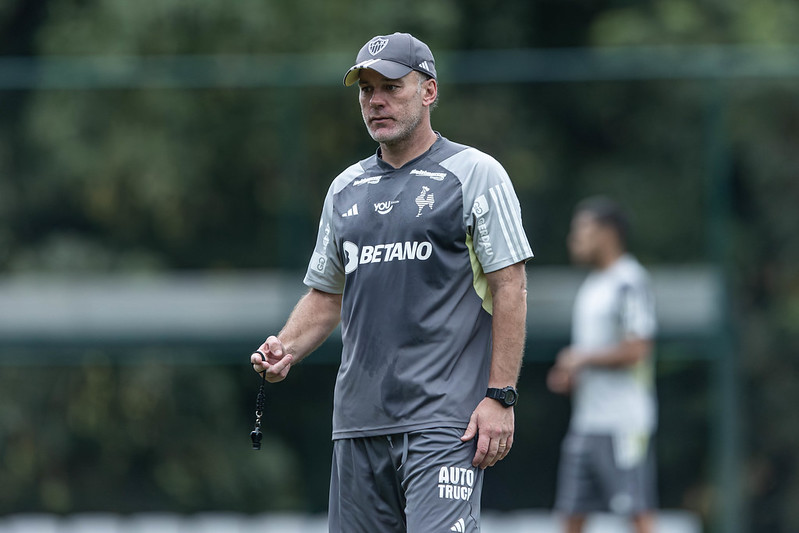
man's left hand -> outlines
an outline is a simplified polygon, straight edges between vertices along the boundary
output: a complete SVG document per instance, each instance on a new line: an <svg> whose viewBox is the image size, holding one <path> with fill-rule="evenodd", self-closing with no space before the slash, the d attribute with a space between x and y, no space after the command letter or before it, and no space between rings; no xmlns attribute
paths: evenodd
<svg viewBox="0 0 799 533"><path fill-rule="evenodd" d="M512 447L515 423L513 407L506 408L496 400L489 398L484 398L473 412L466 430L461 439L464 443L478 436L477 448L472 465L484 469L495 464L506 457Z"/></svg>

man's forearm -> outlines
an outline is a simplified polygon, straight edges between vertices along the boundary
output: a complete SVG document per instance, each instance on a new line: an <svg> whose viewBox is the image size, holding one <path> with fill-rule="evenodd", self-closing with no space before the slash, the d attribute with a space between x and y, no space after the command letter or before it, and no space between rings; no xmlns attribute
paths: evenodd
<svg viewBox="0 0 799 533"><path fill-rule="evenodd" d="M292 354L295 363L302 360L321 344L326 339L339 323L341 308L341 295L322 292L312 288L298 302L281 331L277 336L283 344L287 353Z"/></svg>
<svg viewBox="0 0 799 533"><path fill-rule="evenodd" d="M523 263L519 263L488 276L493 301L492 338L492 360L489 381L489 387L515 386L519 376L525 344L527 303L526 276Z"/></svg>
<svg viewBox="0 0 799 533"><path fill-rule="evenodd" d="M591 366L615 368L629 366L635 364L648 357L652 350L652 343L650 340L638 339L630 339L621 342L617 345L603 349L594 350L580 353L579 360L582 366Z"/></svg>

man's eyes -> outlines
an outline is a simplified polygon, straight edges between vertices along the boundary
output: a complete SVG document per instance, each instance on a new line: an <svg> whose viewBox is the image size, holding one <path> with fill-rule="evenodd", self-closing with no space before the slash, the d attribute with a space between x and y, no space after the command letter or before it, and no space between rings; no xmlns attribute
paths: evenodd
<svg viewBox="0 0 799 533"><path fill-rule="evenodd" d="M389 84L384 86L383 85L384 90L389 91L394 91L398 90L402 87L398 85ZM361 86L360 89L362 93L371 92L375 89L374 88L370 86Z"/></svg>

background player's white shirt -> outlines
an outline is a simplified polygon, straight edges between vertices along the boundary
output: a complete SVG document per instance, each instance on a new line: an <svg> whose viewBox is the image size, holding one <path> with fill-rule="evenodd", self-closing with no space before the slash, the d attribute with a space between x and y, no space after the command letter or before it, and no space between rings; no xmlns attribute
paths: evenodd
<svg viewBox="0 0 799 533"><path fill-rule="evenodd" d="M625 255L607 269L590 273L578 292L573 312L572 345L579 350L592 350L606 348L630 338L653 339L656 332L654 303L647 273L632 255ZM656 405L653 370L653 356L635 365L621 368L584 367L578 374L575 391L571 426L573 430L585 433L609 433L652 432L656 425Z"/></svg>

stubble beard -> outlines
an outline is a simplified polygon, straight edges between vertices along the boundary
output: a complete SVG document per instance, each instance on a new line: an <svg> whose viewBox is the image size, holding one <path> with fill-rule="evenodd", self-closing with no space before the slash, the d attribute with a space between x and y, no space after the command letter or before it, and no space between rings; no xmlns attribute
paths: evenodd
<svg viewBox="0 0 799 533"><path fill-rule="evenodd" d="M367 124L367 129L373 140L385 146L389 147L401 145L409 140L422 122L422 113L418 113L417 115L409 120L404 120L395 122L399 128L398 130L385 132L381 131L375 132L370 129Z"/></svg>

